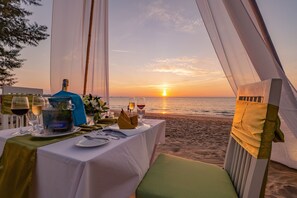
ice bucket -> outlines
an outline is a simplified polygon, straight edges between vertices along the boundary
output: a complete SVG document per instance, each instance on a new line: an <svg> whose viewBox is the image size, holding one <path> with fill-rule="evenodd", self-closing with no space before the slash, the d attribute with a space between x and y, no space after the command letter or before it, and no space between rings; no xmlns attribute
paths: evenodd
<svg viewBox="0 0 297 198"><path fill-rule="evenodd" d="M52 97L48 99L49 103L47 107L43 110L42 109L44 131L47 133L58 132L66 132L71 131L74 125L73 120L72 110L74 109L74 105L70 103L72 102L71 101L70 97Z"/></svg>

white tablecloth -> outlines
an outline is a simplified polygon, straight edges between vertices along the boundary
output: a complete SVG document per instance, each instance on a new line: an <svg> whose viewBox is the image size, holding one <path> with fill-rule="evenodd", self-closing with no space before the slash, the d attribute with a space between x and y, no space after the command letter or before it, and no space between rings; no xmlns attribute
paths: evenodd
<svg viewBox="0 0 297 198"><path fill-rule="evenodd" d="M91 148L81 148L74 145L83 137L76 137L38 148L37 153L36 171L33 180L32 193L32 197L45 198L98 198L102 197L111 198L127 198L134 192L149 167L150 160L153 154L155 144L165 142L165 121L161 120L152 120L146 119L144 122L153 126L143 133L133 136L118 140L113 140L104 146ZM0 131L0 153L2 153L6 140L15 129Z"/></svg>

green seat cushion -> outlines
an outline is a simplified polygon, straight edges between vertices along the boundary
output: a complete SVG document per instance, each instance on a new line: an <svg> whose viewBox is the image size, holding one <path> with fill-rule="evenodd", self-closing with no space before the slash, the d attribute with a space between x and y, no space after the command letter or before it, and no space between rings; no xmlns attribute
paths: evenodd
<svg viewBox="0 0 297 198"><path fill-rule="evenodd" d="M223 198L229 198L238 197L229 176L225 170L215 165L205 163L181 158L164 154L160 154L152 166L148 171L137 189L136 194L136 198L196 198L200 197L205 198L209 197L216 198L222 197Z"/></svg>

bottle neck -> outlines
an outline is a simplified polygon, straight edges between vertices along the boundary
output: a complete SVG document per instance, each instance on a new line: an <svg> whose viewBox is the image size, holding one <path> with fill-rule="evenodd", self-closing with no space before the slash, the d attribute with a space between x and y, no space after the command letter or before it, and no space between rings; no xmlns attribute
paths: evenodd
<svg viewBox="0 0 297 198"><path fill-rule="evenodd" d="M62 87L62 91L68 91L69 80L67 79L63 79Z"/></svg>

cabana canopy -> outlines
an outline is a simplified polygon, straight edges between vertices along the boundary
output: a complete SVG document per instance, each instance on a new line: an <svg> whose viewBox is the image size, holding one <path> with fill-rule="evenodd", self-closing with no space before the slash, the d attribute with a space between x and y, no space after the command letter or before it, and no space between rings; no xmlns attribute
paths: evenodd
<svg viewBox="0 0 297 198"><path fill-rule="evenodd" d="M63 79L69 79L70 83L70 91L83 95L91 93L96 95L100 95L104 100L108 102L109 88L108 84L109 80L108 65L108 0L102 0L53 0L53 14L52 21L50 71L51 74L50 79L51 93L55 93L61 90L62 83Z"/></svg>
<svg viewBox="0 0 297 198"><path fill-rule="evenodd" d="M201 15L219 60L227 78L235 94L238 87L242 85L272 78L281 78L283 82L279 113L281 118L282 123L281 128L285 135L285 143L278 143L273 145L272 156L272 160L280 162L290 167L297 169L297 108L296 91L285 74L262 17L255 0L224 0L220 1L214 0L196 0ZM62 79L66 78L70 80L71 87L76 88L71 91L82 94L85 81L86 83L86 93L91 93L102 96L108 101L109 96L108 87L108 11L108 0L54 0L53 7L52 35L51 52L51 90L53 94L61 89ZM92 1L93 3L93 14L91 13Z"/></svg>

